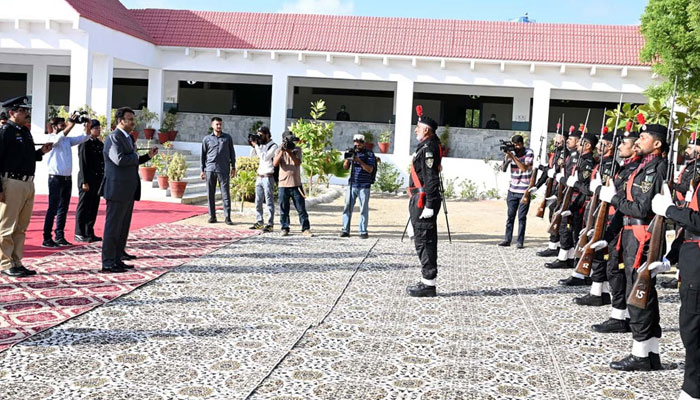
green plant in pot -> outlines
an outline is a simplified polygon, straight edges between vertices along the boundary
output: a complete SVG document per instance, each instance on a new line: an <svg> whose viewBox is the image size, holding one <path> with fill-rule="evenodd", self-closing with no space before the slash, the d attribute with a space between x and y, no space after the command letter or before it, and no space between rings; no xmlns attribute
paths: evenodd
<svg viewBox="0 0 700 400"><path fill-rule="evenodd" d="M380 133L378 145L381 153L388 153L388 149L389 150L392 133L390 130L385 130Z"/></svg>
<svg viewBox="0 0 700 400"><path fill-rule="evenodd" d="M147 107L143 107L140 112L138 119L138 125L142 126L145 138L148 140L152 140L155 134L155 130L152 125L158 118L157 113L150 111Z"/></svg>
<svg viewBox="0 0 700 400"><path fill-rule="evenodd" d="M365 148L368 150L373 150L374 146L374 135L372 131L370 130L364 130L366 131L362 131L358 132L363 135L365 139Z"/></svg>
<svg viewBox="0 0 700 400"><path fill-rule="evenodd" d="M171 156L167 150L173 147L171 142L167 142L163 144L164 150L155 155L151 161L151 162L156 168L158 184L160 189L166 190L169 186L168 169L168 165L170 161Z"/></svg>
<svg viewBox="0 0 700 400"><path fill-rule="evenodd" d="M171 194L174 198L182 198L188 183L183 181L187 167L185 159L181 154L176 152L172 156L168 164L168 170L169 186Z"/></svg>
<svg viewBox="0 0 700 400"><path fill-rule="evenodd" d="M141 179L148 182L152 182L154 178L157 168L153 164L153 158L139 167L139 172ZM147 143L146 148L149 149L151 148L151 143L150 139ZM147 151L141 151L140 154L142 155L147 153Z"/></svg>
<svg viewBox="0 0 700 400"><path fill-rule="evenodd" d="M442 151L442 155L443 157L447 157L449 152L450 130L450 126L449 125L445 125L442 131L439 136L439 138L441 143Z"/></svg>
<svg viewBox="0 0 700 400"><path fill-rule="evenodd" d="M177 121L177 116L174 110L170 110L164 115L163 121L161 125L165 130L168 134L168 140L173 141L177 134L177 130L175 130ZM163 131L163 129L160 130Z"/></svg>

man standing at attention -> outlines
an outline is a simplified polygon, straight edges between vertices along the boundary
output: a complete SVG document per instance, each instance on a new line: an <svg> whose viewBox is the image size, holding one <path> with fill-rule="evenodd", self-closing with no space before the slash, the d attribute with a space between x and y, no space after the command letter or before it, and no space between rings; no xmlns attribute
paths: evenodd
<svg viewBox="0 0 700 400"><path fill-rule="evenodd" d="M201 162L201 179L207 181L208 192L209 218L208 222L213 223L217 222L216 215L215 198L216 186L218 181L220 188L224 210L226 225L233 225L230 216L231 210L230 191L229 187L230 177L235 177L236 171L236 158L232 138L228 133L223 133L222 129L223 123L221 118L217 117L213 117L211 121L212 133L204 138L202 143Z"/></svg>

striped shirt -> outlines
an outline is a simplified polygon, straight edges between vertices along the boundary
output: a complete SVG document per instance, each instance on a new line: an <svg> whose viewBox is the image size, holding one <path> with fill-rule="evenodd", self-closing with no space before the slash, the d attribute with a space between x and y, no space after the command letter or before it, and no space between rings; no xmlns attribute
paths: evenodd
<svg viewBox="0 0 700 400"><path fill-rule="evenodd" d="M349 180L349 184L353 187L364 189L366 188L370 188L372 183L372 173L366 172L362 167L360 163L352 161L351 164L351 172ZM358 156L364 163L376 168L376 160L373 152L364 150L358 153Z"/></svg>
<svg viewBox="0 0 700 400"><path fill-rule="evenodd" d="M523 194L526 192L529 186L533 170L523 171L517 166L517 164L511 161L510 168L511 178L509 191L514 193ZM517 157L520 162L526 165L528 164L532 165L534 160L534 154L532 150L526 147L524 154L520 157Z"/></svg>

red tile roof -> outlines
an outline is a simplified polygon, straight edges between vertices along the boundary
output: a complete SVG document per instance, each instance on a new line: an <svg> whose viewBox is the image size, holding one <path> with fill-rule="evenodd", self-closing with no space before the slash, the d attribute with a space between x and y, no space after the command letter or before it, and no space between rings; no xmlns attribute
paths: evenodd
<svg viewBox="0 0 700 400"><path fill-rule="evenodd" d="M65 0L71 6L83 17L97 23L113 29L153 43L153 39L133 17L129 9L123 6L119 0Z"/></svg>

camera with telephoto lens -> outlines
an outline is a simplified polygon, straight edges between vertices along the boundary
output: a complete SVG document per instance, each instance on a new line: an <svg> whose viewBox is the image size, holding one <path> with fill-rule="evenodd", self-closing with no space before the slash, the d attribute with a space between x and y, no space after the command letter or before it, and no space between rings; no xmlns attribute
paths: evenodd
<svg viewBox="0 0 700 400"><path fill-rule="evenodd" d="M514 152L515 150L515 145L510 141L506 141L501 139L500 142L501 143L500 147L500 151L505 153L508 152Z"/></svg>
<svg viewBox="0 0 700 400"><path fill-rule="evenodd" d="M83 124L92 122L87 111L83 111L79 110L74 112L73 113L69 119L69 121L74 123L75 124Z"/></svg>
<svg viewBox="0 0 700 400"><path fill-rule="evenodd" d="M300 139L290 132L285 132L283 135L282 141L282 145L281 147L286 150L293 150L296 148L296 144Z"/></svg>
<svg viewBox="0 0 700 400"><path fill-rule="evenodd" d="M248 135L248 142L251 146L253 143L260 144L261 144L262 137L257 133L251 133L249 134Z"/></svg>

